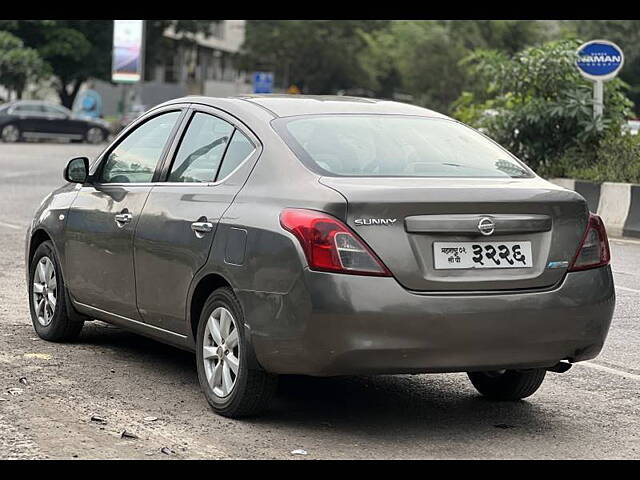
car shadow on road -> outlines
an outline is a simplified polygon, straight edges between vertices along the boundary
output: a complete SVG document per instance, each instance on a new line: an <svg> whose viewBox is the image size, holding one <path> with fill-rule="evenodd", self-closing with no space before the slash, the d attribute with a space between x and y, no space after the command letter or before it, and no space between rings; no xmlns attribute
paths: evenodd
<svg viewBox="0 0 640 480"><path fill-rule="evenodd" d="M298 376L281 376L277 397L270 412L250 421L260 424L269 424L284 427L305 427L316 430L339 431L377 436L390 441L394 437L405 439L412 438L423 438L426 433L431 437L463 438L467 435L483 432L489 434L505 430L520 432L534 430L538 432L553 430L560 426L551 412L537 405L535 399L512 402L497 402L488 400L477 394L464 374L424 375L390 375L318 378Z"/></svg>
<svg viewBox="0 0 640 480"><path fill-rule="evenodd" d="M305 429L314 432L341 433L383 440L398 440L423 439L427 433L430 438L463 439L469 434L493 437L501 432L521 435L525 432L536 435L567 430L563 413L537 402L535 394L531 399L515 402L500 402L490 401L478 395L464 373L452 374L349 376L323 378L288 375L280 376L277 394L271 408L260 416L235 421L266 428L293 429L299 432ZM164 376L165 384L193 385L194 392L184 396L190 396L199 391L194 354L122 330L116 327L99 324L84 331L78 343L84 345L110 349L115 357L124 360L150 378ZM193 406L206 414L209 410L203 399L202 406ZM175 392L180 396L186 392Z"/></svg>

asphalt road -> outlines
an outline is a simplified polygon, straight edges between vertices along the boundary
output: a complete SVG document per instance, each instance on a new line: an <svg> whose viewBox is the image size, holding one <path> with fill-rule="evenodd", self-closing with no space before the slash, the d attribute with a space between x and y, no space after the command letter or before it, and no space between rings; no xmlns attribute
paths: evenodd
<svg viewBox="0 0 640 480"><path fill-rule="evenodd" d="M29 318L23 264L24 233L33 212L47 192L63 183L61 172L67 160L76 155L94 156L102 147L71 144L0 144L0 458L481 458L640 458L640 241L612 239L613 266L617 287L617 306L609 337L601 355L593 361L580 363L563 375L549 373L541 389L527 400L514 403L493 403L478 396L464 374L415 375L327 378L286 377L282 379L272 410L258 419L230 420L212 414L199 390L194 356L97 321L87 323L78 342L64 345L45 342L36 336ZM291 455L294 449L306 449L307 456ZM139 438L120 438L125 429ZM91 421L91 416L101 417L105 422Z"/></svg>

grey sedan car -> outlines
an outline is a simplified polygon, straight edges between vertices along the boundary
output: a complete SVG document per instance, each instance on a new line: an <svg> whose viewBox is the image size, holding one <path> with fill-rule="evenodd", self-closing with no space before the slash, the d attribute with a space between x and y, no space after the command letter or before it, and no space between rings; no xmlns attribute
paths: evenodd
<svg viewBox="0 0 640 480"><path fill-rule="evenodd" d="M317 376L445 372L466 372L479 393L497 400L517 400L535 393L548 371L564 372L575 362L594 358L601 350L611 322L615 299L607 236L601 218L590 213L582 196L547 182L490 139L455 120L421 107L388 101L344 97L249 95L230 98L185 97L154 107L126 128L92 163L85 157L71 159L63 174L68 183L50 194L37 210L27 235L26 259L31 317L38 336L53 342L76 338L86 320L98 319L196 353L198 378L206 398L216 413L234 417L253 414L266 407L275 390L279 373Z"/></svg>

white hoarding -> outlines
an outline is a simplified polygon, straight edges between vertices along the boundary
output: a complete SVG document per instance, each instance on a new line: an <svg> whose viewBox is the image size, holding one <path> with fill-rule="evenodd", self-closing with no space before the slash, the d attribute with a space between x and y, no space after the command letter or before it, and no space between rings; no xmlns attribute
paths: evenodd
<svg viewBox="0 0 640 480"><path fill-rule="evenodd" d="M114 20L113 51L112 74L112 81L122 83L134 83L141 80L143 65L142 47L143 39L143 20Z"/></svg>

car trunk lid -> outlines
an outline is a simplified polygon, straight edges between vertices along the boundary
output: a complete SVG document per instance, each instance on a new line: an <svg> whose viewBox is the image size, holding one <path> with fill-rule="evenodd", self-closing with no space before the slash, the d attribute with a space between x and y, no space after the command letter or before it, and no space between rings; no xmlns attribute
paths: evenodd
<svg viewBox="0 0 640 480"><path fill-rule="evenodd" d="M587 224L588 214L586 203L580 195L540 179L478 178L325 177L320 178L321 183L341 193L347 201L347 223L375 252L405 288L418 291L470 291L536 289L552 286L562 279L577 249ZM443 264L443 254L434 254L434 242L442 253L442 248L501 245L509 249L516 245L525 252L530 247L531 267L498 268L489 262L490 268L454 268ZM491 235L483 235L478 227L481 221L494 226Z"/></svg>

